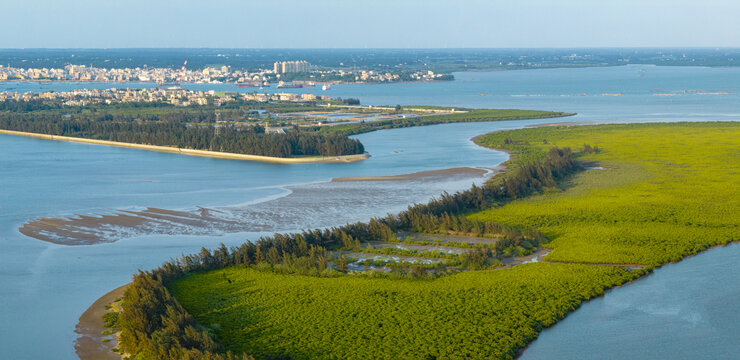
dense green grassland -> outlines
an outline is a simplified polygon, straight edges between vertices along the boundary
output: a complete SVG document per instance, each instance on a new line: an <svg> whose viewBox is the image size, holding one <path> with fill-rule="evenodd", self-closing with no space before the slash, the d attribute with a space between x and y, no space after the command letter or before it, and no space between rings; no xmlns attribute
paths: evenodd
<svg viewBox="0 0 740 360"><path fill-rule="evenodd" d="M371 274L328 277L283 275L249 266L233 266L218 270L191 273L168 284L173 295L200 324L208 328L228 350L254 355L258 358L333 359L422 359L429 358L466 359L470 358L511 359L545 327L550 326L588 299L603 294L603 290L627 282L646 272L613 266L594 266L587 263L645 264L650 268L700 251L710 246L740 240L740 195L737 189L740 178L740 123L676 123L534 128L488 134L475 140L482 145L511 150L510 170L544 159L550 148L595 146L599 149L582 153L579 160L587 167L604 167L583 171L542 192L468 215L473 218L540 230L553 241L545 245L553 249L546 262L519 265L508 269L461 272L432 279L411 280L375 277ZM497 180L504 182L511 170Z"/></svg>
<svg viewBox="0 0 740 360"><path fill-rule="evenodd" d="M658 265L677 260L715 245L740 240L740 125L736 123L680 123L676 124L641 124L564 127L546 127L488 134L475 140L481 145L512 150L516 154L513 160L514 165L534 160L543 155L550 146L581 147L586 143L598 147L598 151L580 157L591 166L605 168L585 171L575 176L559 190L518 200L506 205L471 215L478 220L493 221L536 228L554 241L545 246L554 248L546 259L553 261Z"/></svg>
<svg viewBox="0 0 740 360"><path fill-rule="evenodd" d="M240 267L233 267L189 276L174 282L171 289L176 298L200 323L217 329L218 341L236 353L243 351L258 358L331 359L418 359L435 358L458 359L483 358L512 358L518 350L534 339L542 328L553 324L586 299L603 294L604 289L625 282L637 275L616 267L558 264L527 264L507 270L465 272L430 280L398 280L360 276L345 276L330 278L282 275Z"/></svg>

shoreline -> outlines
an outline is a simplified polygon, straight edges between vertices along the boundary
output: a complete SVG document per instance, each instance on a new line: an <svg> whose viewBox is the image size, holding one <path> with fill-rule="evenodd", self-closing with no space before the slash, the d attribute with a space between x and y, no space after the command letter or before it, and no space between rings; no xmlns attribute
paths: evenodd
<svg viewBox="0 0 740 360"><path fill-rule="evenodd" d="M460 167L436 170L423 171L405 174L378 176L366 176L342 177L332 178L330 182L351 182L374 181L394 181L415 180L440 177L451 177L461 175L484 176L490 173L494 175L504 170L500 165L494 168L484 168Z"/></svg>
<svg viewBox="0 0 740 360"><path fill-rule="evenodd" d="M344 155L320 157L290 158L285 158L255 155L220 152L204 150L200 150L154 145L137 144L104 140L100 140L63 136L34 133L0 129L0 134L29 137L39 139L83 143L136 149L185 155L235 160L289 164L304 163L345 163L361 161L370 157L369 153L350 155Z"/></svg>
<svg viewBox="0 0 740 360"><path fill-rule="evenodd" d="M74 342L75 351L80 360L121 360L121 355L112 351L117 345L117 340L116 336L110 335L103 335L102 332L106 329L103 322L103 314L110 311L105 307L109 304L122 297L129 284L125 284L112 290L96 300L79 318L74 331L79 335ZM112 340L104 342L103 339L111 339L113 336Z"/></svg>
<svg viewBox="0 0 740 360"><path fill-rule="evenodd" d="M621 288L635 283L650 276L656 269L660 269L669 265L677 265L684 261L685 259L697 256L714 249L722 247L726 247L735 244L740 244L740 240L722 244L718 244L708 247L693 254L687 255L677 261L661 264L653 267L645 265L641 270L645 272L638 277L627 282L605 289L603 294L583 301L574 309L570 311L561 319L560 319L551 326L547 327L543 327L543 330L539 332L537 337L517 352L513 359L519 359L526 351L539 337L542 332L546 330L552 329L562 322L566 318L571 314L576 311L582 306L596 299L605 297L608 294ZM602 264L576 263L575 264L595 266L605 266ZM564 262L548 261L546 260L543 262L556 263L568 263ZM612 265L619 267L627 267L628 263L624 265Z"/></svg>
<svg viewBox="0 0 740 360"><path fill-rule="evenodd" d="M525 128L535 128L553 126L577 126L590 125L592 124L587 122L567 121L563 121L561 122L557 122L545 123L537 124L525 125Z"/></svg>
<svg viewBox="0 0 740 360"><path fill-rule="evenodd" d="M246 231L276 231L310 225L296 220L292 217L274 217L277 208L295 207L298 212L321 208L323 203L319 205L307 203L307 197L319 197L325 199L326 205L334 201L341 201L345 196L373 197L360 194L371 190L361 182L383 182L388 184L374 186L372 191L377 195L378 190L390 194L399 185L390 185L391 182L416 186L416 183L435 183L463 179L488 178L502 172L503 166L492 168L479 168L465 167L426 171L400 175L336 178L324 182L288 187L289 194L252 203L206 208L198 206L192 209L169 209L153 207L146 207L141 210L112 209L104 213L77 213L72 215L44 217L29 219L19 226L17 230L22 234L33 239L65 246L93 245L116 242L126 238L125 233L150 233L176 235L188 233L197 234L219 231L230 233ZM318 225L329 227L335 225L321 220Z"/></svg>
<svg viewBox="0 0 740 360"><path fill-rule="evenodd" d="M582 301L573 309L551 326L543 328L543 331L554 327L572 313L588 302L605 296L610 292L631 284L647 277L656 269L661 268L666 265L677 264L690 257L698 255L715 248L727 246L735 242L717 244L700 250L693 254L687 255L677 261L653 266L640 264L575 263L569 262L547 261L546 256L553 250L549 248L541 248L534 253L522 258L523 262L529 262L536 259L534 262L552 263L561 264L574 264L588 266L610 266L626 268L632 271L641 271L640 276L620 284L604 289L604 293ZM448 169L427 171L405 174L385 176L347 177L333 178L330 182L351 182L374 181L396 181L420 179L425 177L446 176L451 176L462 173L487 173L483 169L468 167L461 167ZM509 158L491 171L494 176L507 168L503 165L512 159L512 152L506 149L488 148L497 151L502 151L508 154ZM518 360L537 338L528 343L515 354L514 358ZM506 264L502 269L510 268L520 264ZM479 135L470 139L473 140L484 135ZM81 357L81 360L87 360L95 358L85 358ZM556 124L553 126L558 126L562 124ZM101 302L99 298L96 303Z"/></svg>

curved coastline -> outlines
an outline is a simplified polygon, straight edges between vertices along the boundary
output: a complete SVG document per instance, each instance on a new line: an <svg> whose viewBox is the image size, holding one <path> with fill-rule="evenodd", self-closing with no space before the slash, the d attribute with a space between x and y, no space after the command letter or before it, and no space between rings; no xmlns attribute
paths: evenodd
<svg viewBox="0 0 740 360"><path fill-rule="evenodd" d="M627 268L631 271L635 270L640 271L639 276L625 282L603 289L607 292L583 301L570 311L561 319L557 323L571 313L578 309L582 305L591 300L605 296L605 294L613 290L632 283L640 279L647 277L655 268L659 268L665 265L677 263L686 258L702 253L710 249L721 246L725 246L729 243L725 244L719 244L701 249L697 253L686 255L682 258L676 261L672 261L652 266L648 266L640 264L592 263L581 263L571 262L569 263L596 266L614 266ZM529 344L517 352L516 357L521 356L526 350ZM543 262L564 263L568 263L570 262L558 261L550 261L542 258ZM352 179L348 181L370 181L370 179ZM511 152L505 150L509 155L509 159L511 159ZM385 180L394 180L392 175L390 179ZM496 150L502 151L502 149L493 149ZM333 181L343 181L334 179ZM447 169L451 171L455 169ZM406 174L410 176L414 174Z"/></svg>
<svg viewBox="0 0 740 360"><path fill-rule="evenodd" d="M245 231L277 231L294 228L294 223L285 223L286 219L278 220L271 209L275 207L314 207L303 200L306 196L320 196L328 201L340 201L333 196L364 196L355 193L356 189L367 189L366 185L352 185L358 182L375 182L375 192L384 189L378 183L387 181L417 186L411 182L427 183L441 181L453 181L465 179L487 178L499 172L502 168L481 168L463 167L397 175L337 178L327 182L319 182L314 185L329 185L324 187L307 185L285 187L289 192L255 202L211 208L197 207L190 209L169 209L150 207L139 210L112 209L107 213L77 214L67 216L45 217L30 219L17 228L20 233L34 239L66 246L90 245L115 242L121 239L116 234L115 229L144 233L151 231L164 234L179 235L185 228L190 234L217 229L229 233ZM238 218L251 220L239 221L233 217L234 213L242 213L246 211L251 215ZM276 226L266 226L264 222L273 222Z"/></svg>
<svg viewBox="0 0 740 360"><path fill-rule="evenodd" d="M683 258L677 261L661 264L651 268L646 268L644 273L639 277L625 283L606 289L602 295L588 299L579 304L578 307L570 312L564 317L551 326L543 328L542 332L554 329L571 314L579 309L586 304L597 299L603 299L612 292L647 278L655 272L653 271L666 267L666 266L677 265L688 259L704 254L709 251L720 248L727 247L731 245L740 243L740 240L723 244L719 244L709 247L694 254L687 255ZM526 352L538 339L534 340L521 349L517 352L515 359L520 359ZM591 264L583 263L586 265L603 266L598 264Z"/></svg>
<svg viewBox="0 0 740 360"><path fill-rule="evenodd" d="M453 168L437 170L424 171L406 174L382 176L368 176L346 177L338 177L331 180L333 182L348 182L371 181L395 181L412 180L442 177L446 177L463 175L484 176L490 173L496 173L503 170L502 166L490 169L486 168L459 167L457 168Z"/></svg>
<svg viewBox="0 0 740 360"><path fill-rule="evenodd" d="M350 155L345 155L318 157L286 158L221 152L154 145L149 145L128 143L104 140L100 140L72 137L5 130L0 129L0 134L22 136L46 140L64 141L120 147L152 151L213 158L237 160L288 164L307 163L345 163L361 161L370 157L369 153Z"/></svg>
<svg viewBox="0 0 740 360"><path fill-rule="evenodd" d="M119 359L120 355L110 351L117 345L117 341L101 342L101 333L104 329L102 316L107 311L106 306L123 295L130 282L112 290L94 301L85 312L81 315L74 331L80 335L75 341L75 350L80 360ZM404 181L423 180L427 179L468 175L492 177L506 171L505 162L511 160L511 151L504 149L498 149L483 147L490 150L505 152L508 156L507 160L494 167L486 168L462 167L386 176L350 177L333 178L329 182ZM541 261L550 250L544 249L538 251L504 267L509 268L520 263ZM26 234L28 236L45 241L49 240ZM478 146L482 146L476 143L473 138L469 139Z"/></svg>
<svg viewBox="0 0 740 360"><path fill-rule="evenodd" d="M77 356L82 360L114 360L121 359L120 355L111 351L117 346L117 338L106 342L102 339L110 339L110 336L103 335L102 332L106 330L103 320L103 315L109 310L105 307L117 299L122 297L129 284L126 284L110 291L95 301L79 318L74 331L80 335L75 341L74 345Z"/></svg>

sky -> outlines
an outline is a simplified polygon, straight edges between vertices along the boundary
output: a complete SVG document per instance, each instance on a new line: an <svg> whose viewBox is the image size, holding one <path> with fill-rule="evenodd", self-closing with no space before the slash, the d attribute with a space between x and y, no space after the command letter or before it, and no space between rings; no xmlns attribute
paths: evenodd
<svg viewBox="0 0 740 360"><path fill-rule="evenodd" d="M246 48L533 48L602 47L740 47L740 22L736 18L740 11L740 1L734 0L438 0L111 0L0 0L2 17L0 24L0 48L125 48L129 47Z"/></svg>

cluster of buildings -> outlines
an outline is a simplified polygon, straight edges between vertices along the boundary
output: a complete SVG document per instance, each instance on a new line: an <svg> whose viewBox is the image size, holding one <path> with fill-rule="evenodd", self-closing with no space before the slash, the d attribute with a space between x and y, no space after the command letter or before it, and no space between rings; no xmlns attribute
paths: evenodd
<svg viewBox="0 0 740 360"><path fill-rule="evenodd" d="M198 70L193 70L166 68L114 68L108 69L82 65L68 65L63 68L20 68L8 67L0 65L0 81L80 81L103 82L145 82L168 83L182 82L193 83L213 83L259 81L267 79L266 72L251 73L240 70L232 71L229 66L215 67L208 67Z"/></svg>
<svg viewBox="0 0 740 360"><path fill-rule="evenodd" d="M61 92L44 92L40 93L30 92L23 93L13 92L0 92L0 101L14 100L19 101L46 100L54 102L60 102L66 106L83 106L93 104L107 104L137 102L163 102L181 106L194 105L206 105L218 99L213 91L191 91L180 88L163 89L158 88L150 89L78 89Z"/></svg>
<svg viewBox="0 0 740 360"><path fill-rule="evenodd" d="M0 81L78 81L101 82L154 82L160 84L193 83L227 83L248 84L256 86L280 79L281 75L292 73L301 73L299 81L321 82L326 83L359 82L377 83L382 82L411 81L426 81L439 80L443 75L435 74L431 71L418 71L410 73L402 73L380 72L371 70L311 69L311 65L305 61L283 61L274 63L273 69L263 69L253 72L249 72L245 70L232 70L229 66L209 67L197 70L190 70L183 67L179 69L171 68L150 68L146 67L128 68L104 68L82 65L67 65L62 68L18 68L0 65Z"/></svg>
<svg viewBox="0 0 740 360"><path fill-rule="evenodd" d="M370 71L361 70L355 73L355 81L362 82L391 82L408 80L406 81L431 81L438 80L444 75L440 74L436 74L432 71L420 71L409 73L407 78L402 78L399 74L395 74L388 72L381 73L370 70Z"/></svg>
<svg viewBox="0 0 740 360"><path fill-rule="evenodd" d="M283 61L281 62L275 62L273 67L273 71L275 74L279 74L299 72L309 72L309 68L310 64L305 61Z"/></svg>
<svg viewBox="0 0 740 360"><path fill-rule="evenodd" d="M62 92L46 92L40 93L28 92L24 93L14 92L0 92L0 102L11 100L18 101L46 100L61 103L66 106L82 106L94 104L108 104L138 102L162 102L180 106L199 105L212 105L219 106L224 103L241 99L247 101L267 102L272 101L294 101L299 102L320 100L332 100L328 95L318 96L311 94L300 94L278 93L274 94L256 93L240 94L236 97L225 95L219 95L214 91L195 91L187 90L178 87L141 89L79 89Z"/></svg>

